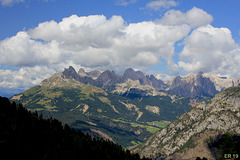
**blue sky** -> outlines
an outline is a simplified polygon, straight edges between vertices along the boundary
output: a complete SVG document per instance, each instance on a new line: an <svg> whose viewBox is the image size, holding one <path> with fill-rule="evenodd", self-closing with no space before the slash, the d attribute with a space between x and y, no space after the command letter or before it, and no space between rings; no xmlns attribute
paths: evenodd
<svg viewBox="0 0 240 160"><path fill-rule="evenodd" d="M27 0L20 2L10 3L10 2L15 0L11 0L7 5L2 5L0 9L0 17L3 22L0 27L1 31L1 36L0 34L1 41L7 37L13 36L19 31L25 29L29 29L37 26L41 22L52 20L59 21L63 18L76 14L79 16L98 15L105 15L108 19L113 15L118 15L122 16L127 23L145 21L158 19L168 10L163 8L158 11L154 11L146 8L146 4L150 2L146 0L138 0L134 3L130 3L127 5L120 5L118 0L80 0L69 0L71 1L63 0L50 0L46 1L42 0ZM185 12L190 9L194 6L202 9L213 16L214 18L212 25L216 27L228 27L232 31L234 39L239 37L240 23L236 18L240 15L239 11L240 3L238 0L182 0L175 1L179 4L176 6L169 9L176 9ZM8 0L0 0L0 4L1 3Z"/></svg>
<svg viewBox="0 0 240 160"><path fill-rule="evenodd" d="M147 74L154 74L164 78L171 77L177 75L185 75L191 72L197 73L200 71L236 78L240 76L240 49L239 45L240 41L240 0L100 0L6 0L0 0L0 17L1 21L0 30L0 88L5 92L18 89L23 90L38 84L44 79L50 77L53 73L61 71L70 65L74 66L76 70L83 66L86 70L102 69L100 70L113 69L120 73L125 69L129 67L133 67L141 69Z"/></svg>
<svg viewBox="0 0 240 160"><path fill-rule="evenodd" d="M167 9L162 9L156 12L151 10L143 9L149 1L145 0L139 0L134 3L130 3L126 6L120 5L116 5L122 1L114 0L80 0L82 1L74 0L69 1L65 0L52 0L47 1L41 0L26 0L22 2L10 3L10 1L8 5L2 5L0 9L0 15L1 19L4 23L1 24L1 30L5 30L1 33L0 38L3 39L7 37L15 35L19 30L32 28L37 26L41 22L52 20L61 21L62 18L67 17L73 14L77 14L79 16L83 16L99 14L103 14L109 18L113 15L121 15L127 23L136 22L147 20L152 20L160 18ZM217 27L228 27L233 33L233 35L238 34L240 29L239 22L236 18L240 15L239 10L240 4L239 0L177 0L178 6L169 9L178 9L185 12L195 6L204 10L208 13L214 16L214 20L212 24ZM3 3L4 0L1 0L0 3Z"/></svg>

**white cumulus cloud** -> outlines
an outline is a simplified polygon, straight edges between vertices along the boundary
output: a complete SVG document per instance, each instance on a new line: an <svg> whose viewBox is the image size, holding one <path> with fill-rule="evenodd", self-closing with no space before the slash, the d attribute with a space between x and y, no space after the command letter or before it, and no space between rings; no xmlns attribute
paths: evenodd
<svg viewBox="0 0 240 160"><path fill-rule="evenodd" d="M136 23L126 24L121 16L114 16L109 19L102 15L94 15L86 17L79 17L75 15L63 19L61 22L49 21L41 23L36 27L26 32L24 31L19 32L16 36L3 40L0 44L0 52L3 58L0 61L1 64L9 64L15 66L29 66L53 64L59 63L65 60L70 60L77 64L88 67L99 67L107 66L111 67L144 66L158 65L160 62L160 58L165 59L168 63L172 63L172 57L174 54L174 45L176 41L180 40L190 32L191 28L187 24L173 25L167 25L150 21ZM12 55L17 58L12 59Z"/></svg>
<svg viewBox="0 0 240 160"><path fill-rule="evenodd" d="M0 70L0 86L4 88L10 88L27 89L35 85L37 85L44 79L48 78L54 74L55 72L54 70L49 68L46 66L43 67L37 66L33 67L24 67L18 70L19 71L4 70Z"/></svg>
<svg viewBox="0 0 240 160"><path fill-rule="evenodd" d="M183 68L185 71L189 71L197 72L201 71L206 72L212 72L221 74L225 75L228 74L232 76L236 76L238 74L240 67L239 68L240 51L239 47L232 38L231 31L227 28L216 28L210 25L206 25L208 26L203 26L198 28L192 32L190 36L185 39L183 51L180 53L180 57L181 61L179 62L179 66Z"/></svg>
<svg viewBox="0 0 240 160"><path fill-rule="evenodd" d="M49 65L41 66L27 67L23 67L18 70L13 70L13 71L9 69L5 70L4 69L0 69L0 88L9 89L21 89L25 90L28 89L33 86L40 84L41 81L50 77L55 73L57 72L61 72L65 69L63 68L68 68L70 65L77 69L81 68L82 66L74 64L72 61L65 60L67 61L61 63Z"/></svg>
<svg viewBox="0 0 240 160"><path fill-rule="evenodd" d="M182 12L178 10L170 10L166 12L162 19L159 20L159 24L160 23L167 25L176 25L185 24L189 25L194 28L195 27L197 27L209 24L213 21L213 17L209 14L203 10L195 7L185 13Z"/></svg>
<svg viewBox="0 0 240 160"><path fill-rule="evenodd" d="M121 31L124 27L124 20L119 16L113 16L111 19L107 20L105 16L101 15L93 15L85 17L78 17L77 15L73 15L64 19L58 23L54 21L47 22L41 23L35 28L29 31L32 38L41 39L47 41L55 40L61 43L66 46L77 45L82 48L87 48L90 46L96 47L103 48L111 46L113 42L112 40L120 35L121 35Z"/></svg>
<svg viewBox="0 0 240 160"><path fill-rule="evenodd" d="M0 53L1 55L0 64L9 64L9 65L21 67L22 66L33 66L41 64L50 64L54 63L59 62L60 58L59 44L58 42L54 40L49 42L42 43L32 39L26 32L22 31L17 33L17 35L10 38L8 38L0 42Z"/></svg>

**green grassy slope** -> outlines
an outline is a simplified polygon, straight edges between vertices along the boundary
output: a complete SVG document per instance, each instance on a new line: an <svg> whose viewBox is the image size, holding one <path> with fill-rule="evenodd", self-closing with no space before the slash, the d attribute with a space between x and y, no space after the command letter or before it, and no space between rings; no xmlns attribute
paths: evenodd
<svg viewBox="0 0 240 160"><path fill-rule="evenodd" d="M19 103L21 103L28 109L32 111L37 111L41 113L46 117L50 117L51 116L58 119L74 128L83 130L87 132L95 132L107 134L107 138L112 138L114 142L116 142L126 147L142 142L154 133L167 125L171 121L175 119L182 114L191 108L188 98L181 98L173 100L167 96L147 96L140 99L138 98L132 99L108 92L96 87L90 85L86 85L74 80L61 78L61 73L57 73L50 78L44 81L39 85L32 88L20 94L13 96L11 99Z"/></svg>

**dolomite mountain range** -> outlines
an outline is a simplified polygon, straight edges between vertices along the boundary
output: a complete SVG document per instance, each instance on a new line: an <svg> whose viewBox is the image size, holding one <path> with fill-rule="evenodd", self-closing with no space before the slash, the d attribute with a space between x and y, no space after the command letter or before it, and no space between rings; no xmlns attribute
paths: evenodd
<svg viewBox="0 0 240 160"><path fill-rule="evenodd" d="M78 72L71 66L69 68L65 68L63 72L63 78L74 79L81 82L85 84L89 84L100 88L121 94L131 91L135 92L137 88L139 90L136 92L143 91L142 94L159 95L165 94L166 92L174 95L187 97L192 98L201 99L205 97L214 97L218 93L229 87L237 86L240 81L240 78L231 78L221 77L217 75L213 74L208 74L200 72L196 75L192 73L188 75L183 77L177 76L165 82L157 78L153 75L144 75L144 73L140 71L136 71L131 68L126 69L123 75L119 75L114 72L109 70L103 71L93 71L87 72L81 67ZM135 90L132 89L135 88Z"/></svg>

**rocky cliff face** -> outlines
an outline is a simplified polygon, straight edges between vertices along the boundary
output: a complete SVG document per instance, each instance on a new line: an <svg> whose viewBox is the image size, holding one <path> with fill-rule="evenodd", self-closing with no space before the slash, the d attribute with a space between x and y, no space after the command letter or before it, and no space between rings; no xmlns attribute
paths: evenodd
<svg viewBox="0 0 240 160"><path fill-rule="evenodd" d="M62 71L63 75L63 78L72 79L76 79L76 80L80 78L76 71L75 70L71 65L69 68L65 68L63 72Z"/></svg>
<svg viewBox="0 0 240 160"><path fill-rule="evenodd" d="M129 79L135 81L139 81L141 85L147 85L151 86L156 89L163 90L167 88L167 85L161 80L156 79L154 75L150 75L149 77L149 75L145 76L141 71L135 71L131 68L128 69L124 72L123 77L125 80L126 82Z"/></svg>
<svg viewBox="0 0 240 160"><path fill-rule="evenodd" d="M87 76L87 75L84 69L82 68L80 68L78 72L78 75L83 76L81 77Z"/></svg>
<svg viewBox="0 0 240 160"><path fill-rule="evenodd" d="M124 81L122 77L118 75L113 71L105 70L107 71L105 71L101 74L99 76L96 80L94 85L101 88L109 90L111 90L115 89L116 85L116 84L121 83L125 82Z"/></svg>
<svg viewBox="0 0 240 160"><path fill-rule="evenodd" d="M87 76L88 76L95 80L101 75L102 71L95 70L93 71L87 72Z"/></svg>
<svg viewBox="0 0 240 160"><path fill-rule="evenodd" d="M129 68L124 72L123 77L125 79L130 79L134 81L137 80L142 79L144 77L143 74L142 75L139 71L137 75L137 71L136 73L132 68Z"/></svg>
<svg viewBox="0 0 240 160"><path fill-rule="evenodd" d="M87 72L81 67L77 73L74 68L70 66L69 68L63 71L63 78L72 79L72 78L76 80L85 84L90 84L101 88L106 90L110 90L122 94L128 91L132 88L135 88L146 91L150 94L155 93L153 94L161 95L164 93L161 91L166 91L170 94L187 97L199 99L213 97L218 93L222 91L226 88L237 85L240 81L239 79L220 77L216 75L199 73L198 75L190 74L184 77L177 76L173 79L169 81L165 84L162 80L158 79L153 75L145 75L140 71L135 71L131 68L129 68L125 71L123 75L119 75L112 71L107 70L103 72L99 71L95 71Z"/></svg>
<svg viewBox="0 0 240 160"><path fill-rule="evenodd" d="M85 84L93 84L94 82L94 80L90 77L86 76L82 76L86 73L85 72L83 69L80 69L78 73L75 70L71 65L70 67L66 69L66 67L62 73L62 78L69 79L74 79Z"/></svg>
<svg viewBox="0 0 240 160"><path fill-rule="evenodd" d="M208 78L214 83L216 90L220 92L227 88L231 87L236 86L239 84L240 80L240 78L234 79L236 78L231 78L221 77L217 75L213 74L208 74L204 73L203 76L204 77Z"/></svg>
<svg viewBox="0 0 240 160"><path fill-rule="evenodd" d="M99 87L103 89L111 90L115 90L117 85L120 84L125 83L129 80L137 81L139 82L141 86L150 86L155 89L159 89L163 90L167 88L167 86L163 81L156 79L154 75L149 76L145 76L141 71L135 71L131 68L127 69L124 73L123 75L118 75L113 71L111 71L107 70L103 72L97 71L85 72L83 68L79 68L81 69L77 73L74 68L71 65L69 68L64 70L63 73L63 78L74 79L81 82L85 84L90 84ZM121 91L121 93L125 92L126 91ZM132 88L134 87L129 87Z"/></svg>
<svg viewBox="0 0 240 160"><path fill-rule="evenodd" d="M194 141L194 137L196 140L196 135L200 135L209 132L209 135L215 135L221 132L240 133L240 86L236 87L231 87L216 95L208 104L202 103L198 105L194 108L184 114L174 121L168 126L162 130L158 132L148 139L145 143L138 147L137 151L143 156L151 157L149 156L158 157L161 155L167 155L167 156L184 149L189 148L189 146L195 147L203 143L205 139L202 140L201 143L197 144ZM193 155L191 156L183 158L185 159L197 159ZM208 158L212 159L210 151L209 154L204 156ZM187 152L183 153L187 155ZM197 153L194 155L197 156Z"/></svg>
<svg viewBox="0 0 240 160"><path fill-rule="evenodd" d="M218 93L213 82L208 78L203 76L203 73L200 73L196 76L192 74L191 74L185 77L182 77L178 76L174 78L170 87L169 86L168 92L175 95L188 97L195 98L212 97Z"/></svg>
<svg viewBox="0 0 240 160"><path fill-rule="evenodd" d="M152 86L157 89L164 90L168 87L167 86L162 80L158 79L153 75L150 75L150 78L148 75L147 77L150 81Z"/></svg>

